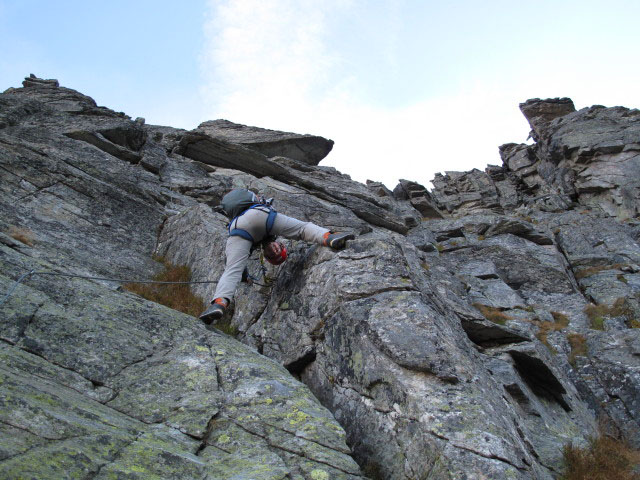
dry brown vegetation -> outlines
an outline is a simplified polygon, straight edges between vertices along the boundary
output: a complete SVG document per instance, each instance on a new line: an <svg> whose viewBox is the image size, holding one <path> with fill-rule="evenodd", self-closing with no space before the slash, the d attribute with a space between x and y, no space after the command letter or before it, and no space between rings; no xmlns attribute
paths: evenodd
<svg viewBox="0 0 640 480"><path fill-rule="evenodd" d="M122 286L127 290L137 294L144 298L182 312L197 317L206 308L205 303L202 298L193 294L187 284L148 284L128 283ZM189 267L185 266L175 266L161 259L157 260L164 264L164 270L152 278L156 281L173 282L188 282L191 278L191 273Z"/></svg>
<svg viewBox="0 0 640 480"><path fill-rule="evenodd" d="M640 480L640 474L632 470L640 463L640 452L631 448L625 443L605 435L601 434L596 438L591 439L587 448L579 448L572 445L566 446L563 451L566 470L562 480Z"/></svg>
<svg viewBox="0 0 640 480"><path fill-rule="evenodd" d="M614 264L612 265L604 265L585 268L580 270L575 273L575 278L578 280L582 278L588 277L605 270L619 270L627 265L623 264Z"/></svg>
<svg viewBox="0 0 640 480"><path fill-rule="evenodd" d="M591 328L598 330L604 330L604 317L608 315L609 309L608 305L600 305L590 304L585 307L584 311L589 319L591 323Z"/></svg>
<svg viewBox="0 0 640 480"><path fill-rule="evenodd" d="M474 303L473 306L479 310L484 317L488 320L498 324L504 325L508 319L509 320L513 319L513 318L499 309L491 306L485 305L478 303Z"/></svg>
<svg viewBox="0 0 640 480"><path fill-rule="evenodd" d="M606 317L625 317L627 325L631 328L638 328L639 323L637 319L634 318L634 313L627 300L623 297L616 299L612 306L604 304L599 305L591 304L585 307L584 311L590 320L592 329L603 330L604 328L604 321Z"/></svg>
<svg viewBox="0 0 640 480"><path fill-rule="evenodd" d="M553 331L559 331L565 328L569 325L569 318L565 315L559 312L552 311L551 314L555 321L542 321L538 319L534 320L534 323L540 328L536 336L553 354L558 352L548 343L548 334Z"/></svg>
<svg viewBox="0 0 640 480"><path fill-rule="evenodd" d="M587 356L588 351L587 348L586 338L582 335L577 333L569 333L567 336L567 340L571 348L571 351L568 360L571 365L575 367L576 363L576 356Z"/></svg>
<svg viewBox="0 0 640 480"><path fill-rule="evenodd" d="M33 246L34 242L34 233L30 229L22 227L11 226L8 231L8 235L24 244L29 246Z"/></svg>

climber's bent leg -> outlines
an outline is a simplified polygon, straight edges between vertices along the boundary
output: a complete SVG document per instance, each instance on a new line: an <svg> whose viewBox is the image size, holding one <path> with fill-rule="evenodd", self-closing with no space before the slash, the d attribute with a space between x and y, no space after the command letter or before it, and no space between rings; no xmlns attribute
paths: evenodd
<svg viewBox="0 0 640 480"><path fill-rule="evenodd" d="M273 227L270 234L276 236L282 236L289 239L302 240L311 243L323 244L325 234L329 232L327 228L320 227L310 222L303 222L294 218L278 213L275 219Z"/></svg>
<svg viewBox="0 0 640 480"><path fill-rule="evenodd" d="M237 236L231 236L227 239L226 248L226 264L224 272L218 282L214 298L224 298L231 300L239 282L241 281L243 270L247 264L250 253L252 242Z"/></svg>

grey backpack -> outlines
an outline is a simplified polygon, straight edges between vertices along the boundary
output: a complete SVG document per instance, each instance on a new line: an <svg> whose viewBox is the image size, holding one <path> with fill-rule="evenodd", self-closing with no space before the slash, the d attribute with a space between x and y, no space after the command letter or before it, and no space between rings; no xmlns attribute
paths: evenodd
<svg viewBox="0 0 640 480"><path fill-rule="evenodd" d="M225 213L229 219L233 219L252 206L260 203L259 198L251 191L244 189L234 189L222 198L221 205Z"/></svg>

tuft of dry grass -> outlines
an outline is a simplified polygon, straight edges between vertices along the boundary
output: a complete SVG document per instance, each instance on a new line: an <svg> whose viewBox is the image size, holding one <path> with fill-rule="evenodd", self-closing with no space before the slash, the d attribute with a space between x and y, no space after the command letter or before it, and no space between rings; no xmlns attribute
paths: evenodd
<svg viewBox="0 0 640 480"><path fill-rule="evenodd" d="M8 231L8 235L14 239L24 244L32 247L34 244L34 233L30 229L23 227L11 226Z"/></svg>
<svg viewBox="0 0 640 480"><path fill-rule="evenodd" d="M485 318L490 321L497 324L503 325L509 320L511 320L515 317L512 317L497 308L482 304L478 303L473 303L473 306L478 309Z"/></svg>
<svg viewBox="0 0 640 480"><path fill-rule="evenodd" d="M563 452L565 464L565 472L561 479L566 480L640 480L640 474L633 471L635 465L640 464L640 451L633 449L625 443L610 437L601 433L598 437L590 439L589 446L583 449L570 444L565 447Z"/></svg>
<svg viewBox="0 0 640 480"><path fill-rule="evenodd" d="M634 312L626 298L622 297L616 299L612 306L604 304L599 305L589 304L584 310L591 322L591 328L599 330L604 330L604 321L606 317L625 317L627 325L631 328L637 328L638 320L634 318Z"/></svg>
<svg viewBox="0 0 640 480"><path fill-rule="evenodd" d="M602 271L609 270L619 270L627 265L620 263L618 264L597 266L585 268L578 271L574 275L577 280L587 277L591 276Z"/></svg>
<svg viewBox="0 0 640 480"><path fill-rule="evenodd" d="M591 323L591 328L598 330L604 330L604 319L609 313L609 307L606 305L600 305L590 304L585 307L584 311Z"/></svg>
<svg viewBox="0 0 640 480"><path fill-rule="evenodd" d="M576 360L577 356L587 356L588 351L587 348L586 338L582 335L578 333L568 333L567 338L568 342L571 348L571 351L568 360L571 365L575 367L576 365Z"/></svg>
<svg viewBox="0 0 640 480"><path fill-rule="evenodd" d="M202 298L193 294L188 284L149 284L127 283L122 287L131 292L135 293L148 300L164 305L168 307L196 317L206 308L205 303ZM164 270L153 277L153 280L169 282L188 282L191 278L191 272L189 266L175 266L161 259L158 260L164 265Z"/></svg>
<svg viewBox="0 0 640 480"><path fill-rule="evenodd" d="M569 325L569 319L566 315L559 312L552 311L551 314L554 320L555 321L542 321L537 319L532 322L540 328L536 336L553 354L558 353L555 349L548 341L548 333L555 331L559 331L565 328Z"/></svg>

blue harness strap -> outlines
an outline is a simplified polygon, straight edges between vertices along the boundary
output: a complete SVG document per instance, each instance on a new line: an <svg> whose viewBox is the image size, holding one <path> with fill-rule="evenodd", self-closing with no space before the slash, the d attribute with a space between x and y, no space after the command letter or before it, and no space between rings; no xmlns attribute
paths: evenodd
<svg viewBox="0 0 640 480"><path fill-rule="evenodd" d="M266 235L269 235L273 227L277 213L272 207L262 204L256 204L246 209L232 220L229 224L229 236L238 236L247 240L255 244L256 242L252 235L247 231L243 229L237 228L230 229L235 222L237 226L237 219L243 215L248 211L252 209L260 207L264 207L269 209L268 214L266 221Z"/></svg>
<svg viewBox="0 0 640 480"><path fill-rule="evenodd" d="M254 239L253 238L249 232L243 229L239 229L237 228L229 231L229 236L238 236L243 238L253 243L255 243Z"/></svg>
<svg viewBox="0 0 640 480"><path fill-rule="evenodd" d="M274 209L270 208L268 216L266 222L266 234L269 235L273 227L277 213Z"/></svg>

